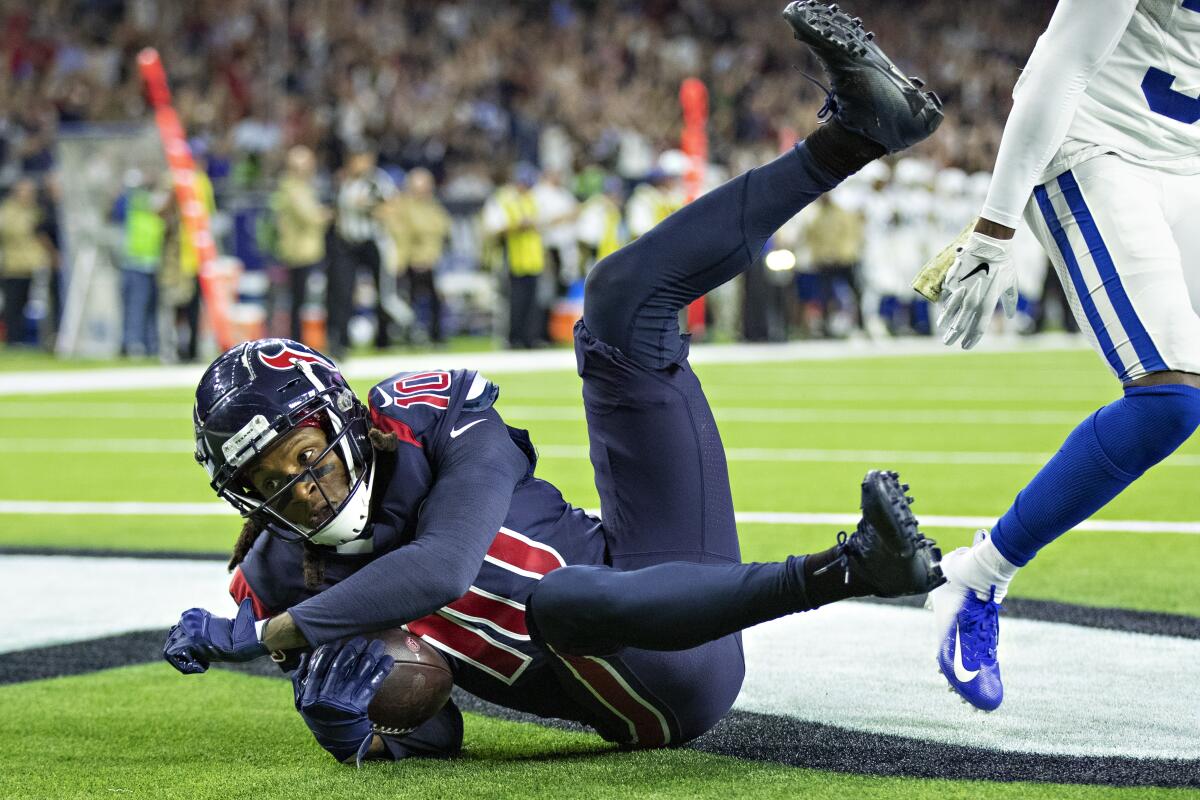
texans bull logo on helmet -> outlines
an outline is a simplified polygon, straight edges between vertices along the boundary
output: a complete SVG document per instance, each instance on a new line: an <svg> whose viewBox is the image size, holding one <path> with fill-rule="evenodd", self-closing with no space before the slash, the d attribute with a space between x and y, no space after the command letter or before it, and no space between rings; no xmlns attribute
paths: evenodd
<svg viewBox="0 0 1200 800"><path fill-rule="evenodd" d="M287 345L283 345L278 353L268 356L262 349L258 353L259 360L266 366L276 370L285 370L293 367L296 360L319 365L336 372L337 368L329 361L312 351L296 349Z"/></svg>

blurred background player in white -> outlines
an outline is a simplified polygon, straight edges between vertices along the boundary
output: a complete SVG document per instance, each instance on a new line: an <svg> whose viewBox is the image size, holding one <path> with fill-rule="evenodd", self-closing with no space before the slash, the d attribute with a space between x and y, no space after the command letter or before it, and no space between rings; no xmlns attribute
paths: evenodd
<svg viewBox="0 0 1200 800"><path fill-rule="evenodd" d="M942 564L950 583L933 594L934 608L945 633L939 653L940 670L965 700L986 711L998 707L1004 697L997 658L998 609L1013 576L1047 544L1097 511L1146 471L1176 450L1200 426L1200 320L1188 296L1200 279L1200 244L1189 230L1200 213L1200 97L1200 0L1061 0L1018 82L987 198L974 232L945 279L948 298L941 320L945 343L973 347L987 329L999 298L1009 316L1015 312L1017 295L1012 239L1022 215L1052 259L1079 324L1122 385L1124 396L1085 419L989 532L981 530L974 546L948 555Z"/></svg>
<svg viewBox="0 0 1200 800"><path fill-rule="evenodd" d="M888 330L880 311L886 294L895 290L889 272L889 258L893 248L892 231L895 214L895 199L890 189L891 169L885 162L875 161L862 171L869 180L869 191L863 191L861 209L865 222L865 243L862 263L860 267L861 305L861 317L864 330L873 339L887 338Z"/></svg>

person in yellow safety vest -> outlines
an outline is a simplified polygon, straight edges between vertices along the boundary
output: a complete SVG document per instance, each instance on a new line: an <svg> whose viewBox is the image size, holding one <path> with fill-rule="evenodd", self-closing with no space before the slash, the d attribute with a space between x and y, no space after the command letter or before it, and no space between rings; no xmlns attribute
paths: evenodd
<svg viewBox="0 0 1200 800"><path fill-rule="evenodd" d="M159 300L158 274L162 265L166 227L166 215L171 197L166 187L159 187L139 170L131 168L125 176L126 191L118 198L113 215L124 227L124 254L121 267L121 292L123 318L122 355L149 356L158 354L158 337L157 320Z"/></svg>
<svg viewBox="0 0 1200 800"><path fill-rule="evenodd" d="M577 237L584 252L585 274L597 263L618 249L631 239L622 213L623 187L621 179L615 176L607 176L603 182L603 191L594 194L584 202L577 221Z"/></svg>
<svg viewBox="0 0 1200 800"><path fill-rule="evenodd" d="M537 301L538 285L546 260L543 238L538 228L539 212L532 188L537 180L537 170L531 165L522 163L515 166L512 183L497 190L484 206L482 222L485 234L503 240L505 260L510 279L509 294L509 345L514 348L534 348L545 339L545 316Z"/></svg>
<svg viewBox="0 0 1200 800"><path fill-rule="evenodd" d="M655 167L647 175L644 181L636 187L629 200L626 210L626 218L631 238L639 238L664 219L683 205L683 199L673 187L674 179L660 167Z"/></svg>

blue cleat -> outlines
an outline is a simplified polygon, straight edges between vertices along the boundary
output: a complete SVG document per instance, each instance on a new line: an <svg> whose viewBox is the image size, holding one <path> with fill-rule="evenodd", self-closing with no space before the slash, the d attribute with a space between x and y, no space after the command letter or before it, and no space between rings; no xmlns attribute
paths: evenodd
<svg viewBox="0 0 1200 800"><path fill-rule="evenodd" d="M930 600L944 632L937 658L940 671L954 691L966 702L983 711L993 711L1001 705L1003 698L1003 688L997 654L1000 604L994 602L995 590L993 586L988 600L981 600L975 593L951 581L931 593ZM953 615L949 625L945 627L945 619Z"/></svg>

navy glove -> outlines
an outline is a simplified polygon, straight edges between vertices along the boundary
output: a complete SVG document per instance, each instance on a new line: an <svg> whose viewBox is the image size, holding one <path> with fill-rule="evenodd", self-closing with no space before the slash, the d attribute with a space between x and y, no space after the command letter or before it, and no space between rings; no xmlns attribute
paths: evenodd
<svg viewBox="0 0 1200 800"><path fill-rule="evenodd" d="M362 637L357 637L342 646L332 643L321 645L310 655L304 655L292 678L295 706L320 745L342 763L353 757L360 763L370 746L373 738L372 724L367 715L367 707L394 665L394 659L384 654L384 644L376 639L368 646Z"/></svg>
<svg viewBox="0 0 1200 800"><path fill-rule="evenodd" d="M268 650L258 637L251 599L247 598L240 605L236 618L232 620L215 616L203 609L193 608L184 612L179 622L170 631L163 649L163 657L183 674L204 673L212 661L235 662L249 661L268 654Z"/></svg>

